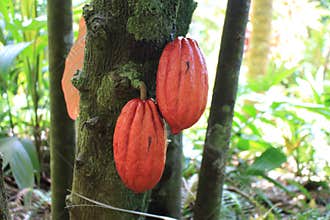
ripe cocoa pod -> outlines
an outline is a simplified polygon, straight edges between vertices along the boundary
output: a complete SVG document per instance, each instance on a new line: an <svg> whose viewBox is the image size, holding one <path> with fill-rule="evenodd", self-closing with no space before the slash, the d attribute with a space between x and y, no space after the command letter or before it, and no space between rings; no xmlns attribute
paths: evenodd
<svg viewBox="0 0 330 220"><path fill-rule="evenodd" d="M81 70L83 66L84 58L84 54L86 30L86 26L84 18L81 18L79 24L79 30L78 37L71 49L66 59L65 64L65 68L62 79L61 83L64 96L68 114L72 120L76 120L79 114L79 107L80 97L79 92L72 84L71 80L77 70Z"/></svg>
<svg viewBox="0 0 330 220"><path fill-rule="evenodd" d="M191 127L195 123L196 123L204 111L206 106L208 89L208 78L205 60L200 49L196 41L192 39L179 37L167 44L163 51L159 62L156 85L156 97L159 108L163 116L170 126L173 134L179 133L183 129Z"/></svg>
<svg viewBox="0 0 330 220"><path fill-rule="evenodd" d="M165 166L166 148L166 137L164 125L162 120L160 117L155 104L151 99L143 100L137 98L129 101L123 108L118 118L115 129L113 143L114 157L116 168L121 179L127 187L137 193L143 192L152 188L157 184L161 177Z"/></svg>

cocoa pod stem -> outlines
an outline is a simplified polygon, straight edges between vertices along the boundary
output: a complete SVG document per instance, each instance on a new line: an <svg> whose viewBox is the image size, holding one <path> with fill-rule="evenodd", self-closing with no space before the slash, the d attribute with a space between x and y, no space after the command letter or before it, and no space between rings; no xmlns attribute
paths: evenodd
<svg viewBox="0 0 330 220"><path fill-rule="evenodd" d="M146 85L142 80L140 83L140 99L142 100L146 100L147 96L147 89Z"/></svg>

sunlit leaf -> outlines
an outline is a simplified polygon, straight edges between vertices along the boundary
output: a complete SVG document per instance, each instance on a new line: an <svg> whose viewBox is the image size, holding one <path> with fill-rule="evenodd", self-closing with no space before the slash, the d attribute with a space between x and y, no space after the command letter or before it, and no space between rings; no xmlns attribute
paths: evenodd
<svg viewBox="0 0 330 220"><path fill-rule="evenodd" d="M7 45L1 48L0 49L0 75L3 74L7 73L12 64L15 59L26 47L30 45L30 42L24 42L16 44L8 45Z"/></svg>
<svg viewBox="0 0 330 220"><path fill-rule="evenodd" d="M312 112L323 115L325 117L328 119L330 119L330 110L329 108L322 105L313 104L307 103L301 103L297 104L292 104L296 107L303 108L310 111L311 112Z"/></svg>
<svg viewBox="0 0 330 220"><path fill-rule="evenodd" d="M265 91L269 90L271 87L278 84L283 80L293 74L296 70L296 68L293 68L287 69L283 64L279 66L275 66L274 64L270 65L269 64L269 69L265 75L261 76L257 79L249 84L248 87L254 91L258 92Z"/></svg>
<svg viewBox="0 0 330 220"><path fill-rule="evenodd" d="M9 164L14 177L19 188L29 188L34 186L34 177L33 166L31 161L29 155L20 141L15 137L0 138L0 152L4 155L5 161Z"/></svg>
<svg viewBox="0 0 330 220"><path fill-rule="evenodd" d="M35 18L25 22L26 23L23 23L22 27L23 31L36 31L38 30L46 27L47 23L46 19L42 18L44 17L38 17L40 18Z"/></svg>
<svg viewBox="0 0 330 220"><path fill-rule="evenodd" d="M252 165L248 168L248 172L252 173L255 172L267 172L281 166L281 164L285 162L287 158L285 154L280 150L276 148L272 147L270 148L269 148L258 157L255 160Z"/></svg>
<svg viewBox="0 0 330 220"><path fill-rule="evenodd" d="M239 149L243 151L246 150L248 150L252 152L261 152L266 150L267 149L272 147L273 146L269 143L259 138L258 136L254 135L241 134L235 146Z"/></svg>
<svg viewBox="0 0 330 220"><path fill-rule="evenodd" d="M257 113L257 111L255 107L253 106L255 105L244 105L242 108L243 112L244 112L250 116L248 117L255 117Z"/></svg>
<svg viewBox="0 0 330 220"><path fill-rule="evenodd" d="M250 147L249 140L243 139L244 138L240 138L236 145L238 149L244 151L244 150L248 150Z"/></svg>
<svg viewBox="0 0 330 220"><path fill-rule="evenodd" d="M24 148L27 152L28 153L34 169L36 173L37 172L40 172L40 166L38 157L36 148L34 144L31 140L27 139L21 139L20 141L22 144Z"/></svg>

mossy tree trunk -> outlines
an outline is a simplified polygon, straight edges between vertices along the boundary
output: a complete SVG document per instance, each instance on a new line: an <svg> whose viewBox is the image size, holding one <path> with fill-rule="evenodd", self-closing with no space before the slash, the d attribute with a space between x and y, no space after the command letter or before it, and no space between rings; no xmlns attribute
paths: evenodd
<svg viewBox="0 0 330 220"><path fill-rule="evenodd" d="M3 162L2 155L0 152L0 220L9 220L10 218L8 209L6 193L4 185L3 172L3 167L2 169Z"/></svg>
<svg viewBox="0 0 330 220"><path fill-rule="evenodd" d="M269 59L270 46L272 19L272 4L273 0L252 0L251 22L252 26L249 48L247 52L248 81L255 82L257 78L264 76L267 72L268 63Z"/></svg>
<svg viewBox="0 0 330 220"><path fill-rule="evenodd" d="M122 107L131 99L140 96L137 87L142 79L148 87L148 97L155 97L155 80L159 58L166 43L171 40L171 34L178 35L186 35L195 5L192 0L149 0L137 1L131 0L127 1L117 0L94 0L91 4L84 7L84 16L87 27L85 58L84 68L74 76L73 82L80 92L80 108L77 149L76 153L72 191L70 199L70 217L74 220L94 219L103 220L130 220L139 218L137 216L112 210L88 206L84 206L87 202L75 195L78 193L97 201L125 209L145 211L147 210L150 193L135 194L123 185L114 166L112 143L115 124ZM173 34L174 26L178 32Z"/></svg>
<svg viewBox="0 0 330 220"><path fill-rule="evenodd" d="M51 169L52 217L53 220L62 220L69 219L69 215L67 210L65 207L65 199L69 189L71 188L72 180L74 154L75 138L74 123L68 116L61 86L61 81L64 70L65 58L68 53L73 41L72 22L72 9L70 0L48 0L47 6L48 12L48 33L49 61L50 83L50 114L51 118L50 139Z"/></svg>
<svg viewBox="0 0 330 220"><path fill-rule="evenodd" d="M231 132L234 109L238 84L239 73L242 60L243 48L245 32L249 12L250 0L232 0L228 1L221 43L219 58L212 100L205 144L204 147L203 156L199 178L198 188L194 212L194 220L216 220L220 219L220 211L223 185L225 176L225 167Z"/></svg>

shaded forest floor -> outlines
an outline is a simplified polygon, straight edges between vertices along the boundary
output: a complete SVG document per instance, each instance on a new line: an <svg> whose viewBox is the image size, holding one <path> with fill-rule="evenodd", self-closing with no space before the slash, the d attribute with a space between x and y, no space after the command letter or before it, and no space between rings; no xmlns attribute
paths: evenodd
<svg viewBox="0 0 330 220"><path fill-rule="evenodd" d="M322 219L326 220L330 219L330 192L327 183L310 181L305 183L303 187L309 191L304 191L291 184L279 178L277 181L288 189L288 193L265 180L259 180L252 183L250 188L238 187L226 185L224 193L222 208L222 218L230 220L235 219L296 219L302 220L317 219ZM45 220L50 219L51 207L50 180L48 176L43 176L40 181L39 188L19 190L13 178L8 175L5 179L5 185L8 197L10 212L14 220L32 219L35 220ZM184 181L182 189L183 191L183 219L188 220L192 219L192 210L194 203L195 193L192 186L191 189L189 181ZM264 197L260 200L261 195Z"/></svg>

